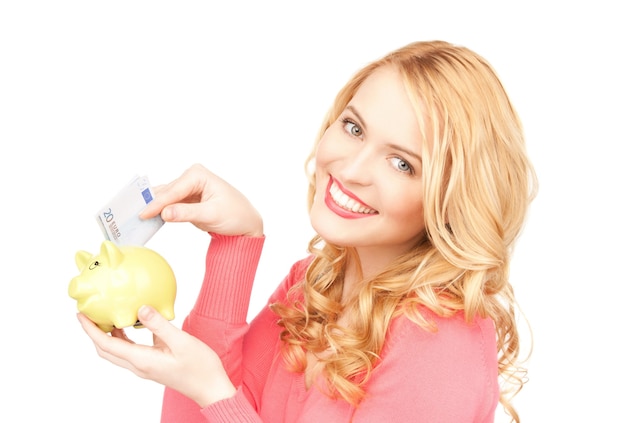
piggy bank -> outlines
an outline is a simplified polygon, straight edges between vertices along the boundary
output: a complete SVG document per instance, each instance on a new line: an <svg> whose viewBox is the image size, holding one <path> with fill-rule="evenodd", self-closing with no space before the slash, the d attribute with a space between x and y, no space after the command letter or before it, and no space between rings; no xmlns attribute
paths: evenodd
<svg viewBox="0 0 626 423"><path fill-rule="evenodd" d="M80 273L70 281L68 292L70 297L77 300L77 309L87 316L105 332L110 332L114 328L122 328L130 326L141 327L138 321L137 312L142 305L149 305L155 308L168 320L174 320L174 302L176 295L176 281L173 271L165 259L153 250L139 246L118 246L110 241L103 241L99 254L93 255L85 251L78 251L75 256L75 261Z"/></svg>

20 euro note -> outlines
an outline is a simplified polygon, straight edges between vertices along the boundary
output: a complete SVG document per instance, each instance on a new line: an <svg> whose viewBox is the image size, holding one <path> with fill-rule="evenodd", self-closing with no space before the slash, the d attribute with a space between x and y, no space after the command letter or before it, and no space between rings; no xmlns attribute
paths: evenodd
<svg viewBox="0 0 626 423"><path fill-rule="evenodd" d="M99 211L96 217L103 233L107 239L119 245L134 245L143 246L165 223L159 215L149 219L139 219L139 214L153 199L153 195L147 176L135 176L128 184Z"/></svg>

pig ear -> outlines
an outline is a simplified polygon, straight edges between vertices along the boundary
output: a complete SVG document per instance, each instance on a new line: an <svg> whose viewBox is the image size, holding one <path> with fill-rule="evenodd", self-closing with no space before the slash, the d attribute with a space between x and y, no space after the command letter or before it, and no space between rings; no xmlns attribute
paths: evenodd
<svg viewBox="0 0 626 423"><path fill-rule="evenodd" d="M78 270L82 271L82 270L90 261L92 257L92 255L86 251L78 251L75 256L75 262L78 269Z"/></svg>
<svg viewBox="0 0 626 423"><path fill-rule="evenodd" d="M117 268L123 260L123 254L119 248L111 241L104 241L102 244L100 253L103 257L107 258L111 268Z"/></svg>

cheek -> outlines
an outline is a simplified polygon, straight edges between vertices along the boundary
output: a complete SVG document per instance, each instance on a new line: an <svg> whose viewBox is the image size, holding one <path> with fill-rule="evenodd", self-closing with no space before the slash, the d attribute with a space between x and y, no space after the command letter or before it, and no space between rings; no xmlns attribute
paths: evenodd
<svg viewBox="0 0 626 423"><path fill-rule="evenodd" d="M421 197L414 203L412 208L408 214L407 219L411 219L414 223L414 227L416 232L420 233L425 229L424 213L423 202Z"/></svg>
<svg viewBox="0 0 626 423"><path fill-rule="evenodd" d="M334 162L350 156L355 153L351 149L351 143L345 138L345 134L341 128L336 125L331 125L326 131L320 140L317 147L315 156L316 160L316 164L319 168L323 168Z"/></svg>
<svg viewBox="0 0 626 423"><path fill-rule="evenodd" d="M325 144L327 144L323 137L319 142L315 152L314 161L312 170L315 176L315 190L313 200L314 204L321 201L319 197L324 195L329 176L328 166L328 160L325 151Z"/></svg>
<svg viewBox="0 0 626 423"><path fill-rule="evenodd" d="M329 145L331 144L328 138L328 133L326 133L320 140L316 150L315 158L316 170L317 172L320 168L324 168L328 164L330 160L330 156Z"/></svg>
<svg viewBox="0 0 626 423"><path fill-rule="evenodd" d="M410 186L399 190L386 190L386 197L389 204L396 204L388 210L394 217L400 221L409 222L414 222L415 226L424 226L424 219L423 196L421 191L421 187ZM410 199L407 199L406 193L411 191L416 192ZM399 202L396 199L404 197L405 201Z"/></svg>

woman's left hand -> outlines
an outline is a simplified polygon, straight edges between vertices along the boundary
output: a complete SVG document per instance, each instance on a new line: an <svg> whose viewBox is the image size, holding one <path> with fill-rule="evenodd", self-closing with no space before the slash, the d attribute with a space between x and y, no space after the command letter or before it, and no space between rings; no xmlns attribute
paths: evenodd
<svg viewBox="0 0 626 423"><path fill-rule="evenodd" d="M148 306L142 306L138 312L138 317L143 326L153 333L153 345L139 345L129 340L122 329L113 329L110 335L100 329L82 313L78 313L78 318L84 330L94 343L99 356L118 366L128 369L140 377L151 380L169 387L192 399L202 408L214 402L234 396L237 390L231 382L217 354L203 342L189 334L175 327L153 308Z"/></svg>

